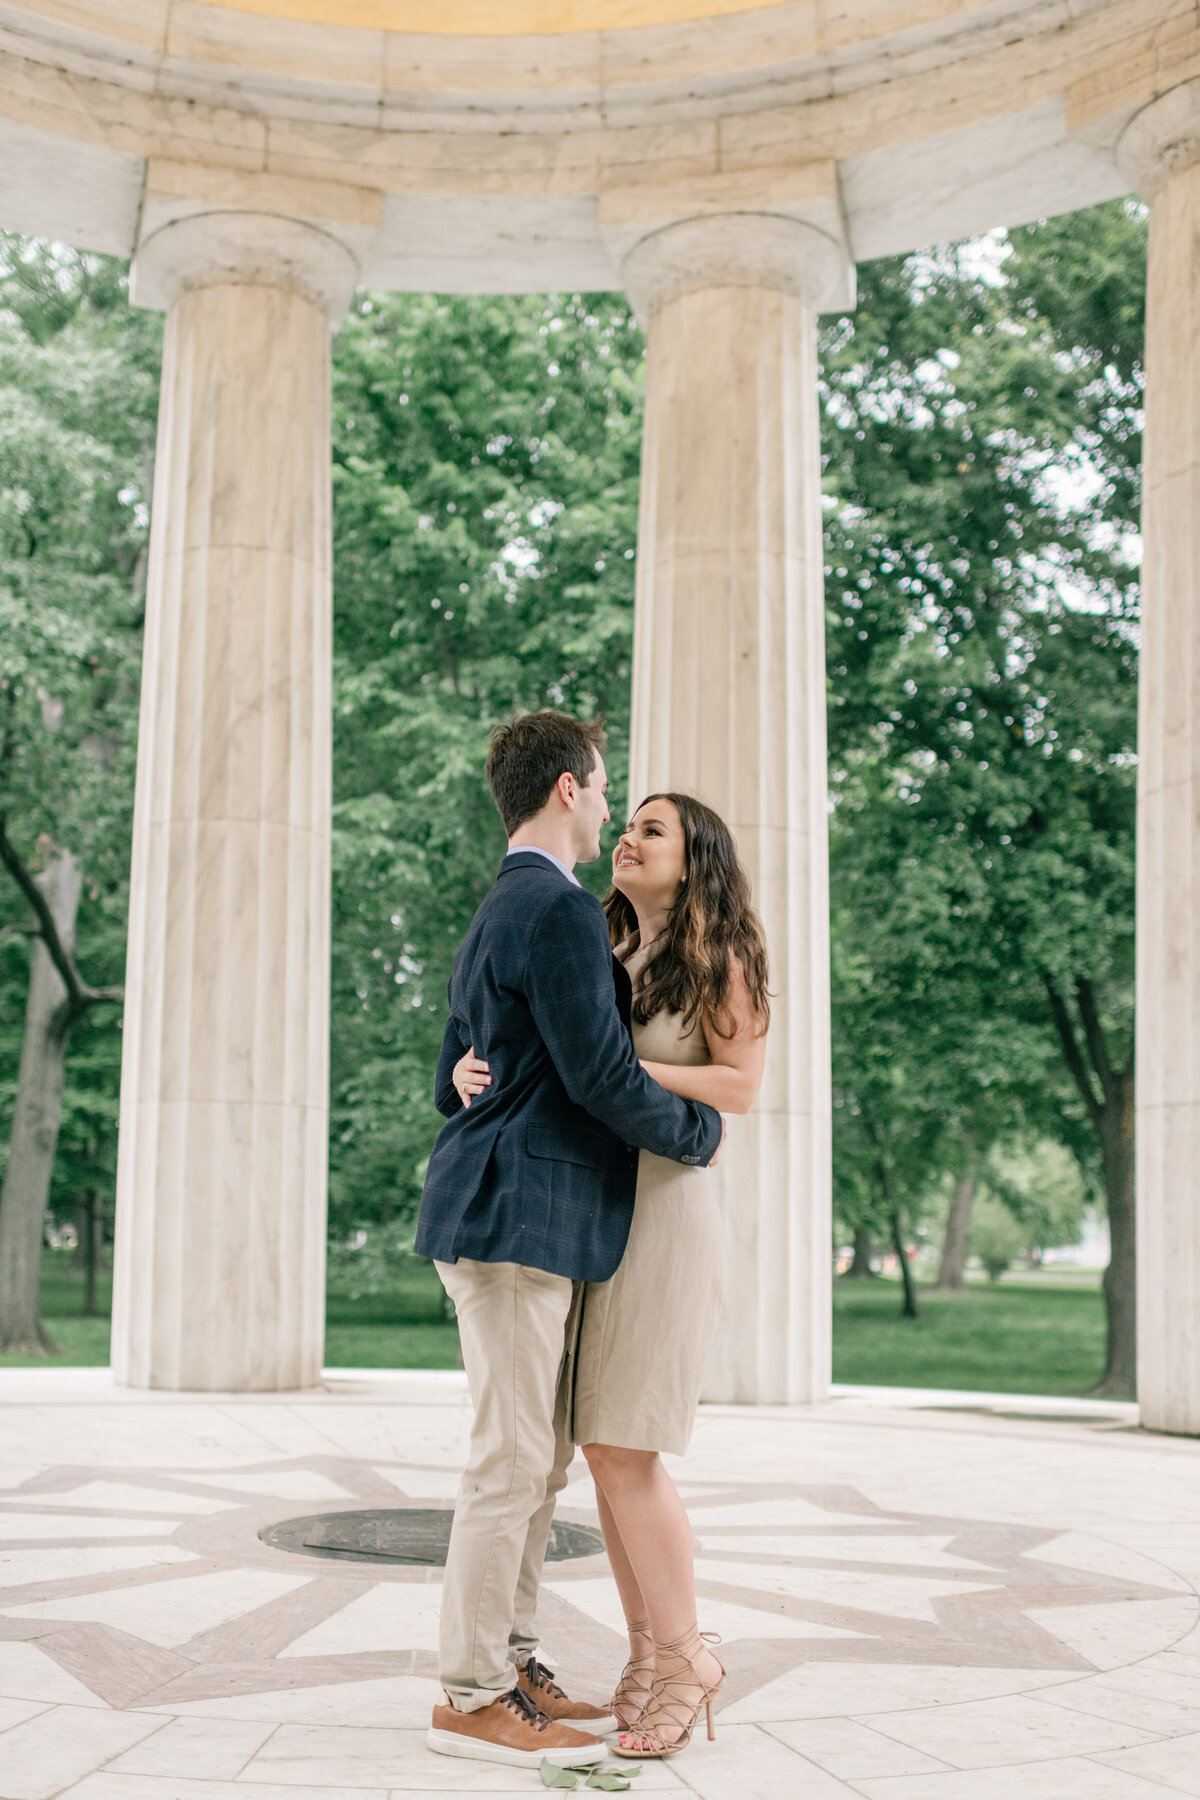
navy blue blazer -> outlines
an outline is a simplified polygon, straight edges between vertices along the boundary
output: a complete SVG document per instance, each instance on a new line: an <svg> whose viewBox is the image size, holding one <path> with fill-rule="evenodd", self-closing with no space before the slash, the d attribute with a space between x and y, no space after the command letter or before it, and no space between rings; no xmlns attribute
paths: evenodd
<svg viewBox="0 0 1200 1800"><path fill-rule="evenodd" d="M435 1103L448 1118L429 1158L415 1244L418 1254L439 1260L510 1261L575 1279L605 1281L614 1273L623 1255L632 1219L639 1147L686 1164L706 1165L719 1147L722 1123L715 1109L671 1095L642 1071L629 1034L630 979L611 953L607 921L599 902L539 854L506 855L495 886L483 900L456 957L449 985L450 1012L437 1072ZM491 1065L492 1086L463 1109L452 1081L453 1066L470 1046Z"/></svg>

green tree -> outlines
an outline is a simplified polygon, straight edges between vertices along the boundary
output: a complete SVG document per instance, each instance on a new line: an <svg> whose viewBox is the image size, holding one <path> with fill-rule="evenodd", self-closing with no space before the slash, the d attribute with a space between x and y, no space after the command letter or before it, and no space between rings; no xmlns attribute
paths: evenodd
<svg viewBox="0 0 1200 1800"><path fill-rule="evenodd" d="M621 296L501 299L371 296L360 299L336 341L334 365L335 674L334 944L332 1049L331 1218L335 1235L367 1221L412 1218L438 1119L431 1102L431 1076L444 1024L445 986L454 951L497 868L505 840L481 772L491 727L512 712L550 704L583 716L601 710L614 725L613 789L624 788L640 433L642 338ZM584 876L603 884L603 863Z"/></svg>
<svg viewBox="0 0 1200 1800"><path fill-rule="evenodd" d="M1020 1224L1008 1207L990 1192L985 1192L975 1212L970 1233L971 1253L978 1258L991 1281L997 1282L1026 1247Z"/></svg>
<svg viewBox="0 0 1200 1800"><path fill-rule="evenodd" d="M128 307L122 268L110 261L8 237L0 240L0 858L7 869L0 908L5 940L0 967L0 1034L7 1052L3 1095L9 1143L0 1208L0 1346L28 1351L46 1346L37 1306L38 1263L64 1100L66 1051L71 1033L85 1052L65 1093L69 1137L92 1145L94 1181L111 1181L120 1049L115 1006L123 964L139 662L160 324Z"/></svg>
<svg viewBox="0 0 1200 1800"><path fill-rule="evenodd" d="M1049 1138L1026 1143L1010 1142L997 1145L982 1174L987 1190L1006 1205L1021 1227L1023 1248L1034 1261L1042 1250L1078 1244L1091 1193L1076 1160L1061 1143Z"/></svg>
<svg viewBox="0 0 1200 1800"><path fill-rule="evenodd" d="M1105 1286L1109 1325L1105 1392L1131 1392L1134 1366L1132 1109L1133 831L1136 707L1136 550L1144 220L1137 206L1116 204L1013 233L988 262L976 245L864 268L859 310L827 334L825 370L831 510L827 535L835 907L874 982L896 966L895 941L910 929L916 961L931 953L939 973L936 1010L919 981L905 976L889 1002L897 1065L906 1075L972 1043L995 1056L990 1096L1007 1091L1034 1123L1050 1126L1103 1178L1114 1248ZM838 1023L847 996L841 991L834 1050L857 1080L855 1037ZM976 1058L958 1084L960 1117L975 1117ZM1105 305L1069 298L1100 283ZM1031 1047L1031 1035L1057 1049L1056 1066Z"/></svg>

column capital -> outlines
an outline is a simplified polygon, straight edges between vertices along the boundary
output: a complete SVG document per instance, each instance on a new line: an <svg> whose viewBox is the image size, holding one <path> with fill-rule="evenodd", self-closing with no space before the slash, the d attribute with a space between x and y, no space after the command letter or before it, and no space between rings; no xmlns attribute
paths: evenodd
<svg viewBox="0 0 1200 1800"><path fill-rule="evenodd" d="M180 218L159 227L139 244L132 269L131 298L135 305L164 311L183 290L228 283L284 286L298 290L320 305L335 324L347 309L359 279L359 263L349 248L327 231L307 223L270 214L214 210Z"/></svg>
<svg viewBox="0 0 1200 1800"><path fill-rule="evenodd" d="M1123 130L1116 148L1118 164L1134 189L1146 199L1151 199L1173 170L1200 160L1200 78L1181 83L1156 97L1134 114Z"/></svg>
<svg viewBox="0 0 1200 1800"><path fill-rule="evenodd" d="M600 198L598 224L643 326L658 307L680 294L711 287L763 286L794 294L820 312L854 306L855 274L840 203L836 166L832 161L816 161L769 169L713 173L665 184L635 185L607 190Z"/></svg>
<svg viewBox="0 0 1200 1800"><path fill-rule="evenodd" d="M793 294L820 312L854 305L853 266L839 242L816 226L774 213L743 212L684 219L666 226L639 240L621 261L621 279L643 323L664 303L684 293L712 287L769 287Z"/></svg>
<svg viewBox="0 0 1200 1800"><path fill-rule="evenodd" d="M336 324L348 306L379 224L382 203L380 194L339 184L221 170L154 159L148 167L146 192L131 277L131 299L135 305L164 310L184 289L232 283L286 286L307 294Z"/></svg>

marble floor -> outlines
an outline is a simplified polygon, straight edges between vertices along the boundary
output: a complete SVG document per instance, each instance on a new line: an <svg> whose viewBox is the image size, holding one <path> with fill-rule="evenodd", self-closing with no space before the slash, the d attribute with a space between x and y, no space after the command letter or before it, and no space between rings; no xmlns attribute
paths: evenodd
<svg viewBox="0 0 1200 1800"><path fill-rule="evenodd" d="M1133 1408L858 1388L817 1409L706 1407L677 1476L695 1524L702 1623L722 1633L728 1673L715 1741L643 1770L634 1791L678 1790L712 1800L1142 1800L1200 1793L1200 1443L1140 1433ZM387 1800L543 1791L537 1774L436 1757L423 1744L434 1684L439 1570L310 1559L261 1542L262 1528L320 1511L450 1504L466 1440L469 1408L460 1375L333 1372L320 1393L281 1397L145 1395L113 1390L105 1370L0 1370L0 1800ZM620 1618L602 1557L551 1564L543 1595L544 1658L576 1692L603 1699L621 1662ZM559 1517L595 1524L590 1481L579 1459Z"/></svg>

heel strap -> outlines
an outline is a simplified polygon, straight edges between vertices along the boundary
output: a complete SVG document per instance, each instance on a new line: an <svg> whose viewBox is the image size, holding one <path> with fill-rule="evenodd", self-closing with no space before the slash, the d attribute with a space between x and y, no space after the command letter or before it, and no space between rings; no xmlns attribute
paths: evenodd
<svg viewBox="0 0 1200 1800"><path fill-rule="evenodd" d="M702 1648L718 1644L722 1641L719 1633L700 1631L697 1623L675 1641L663 1641L655 1640L655 1652L664 1656L677 1657L692 1662Z"/></svg>

